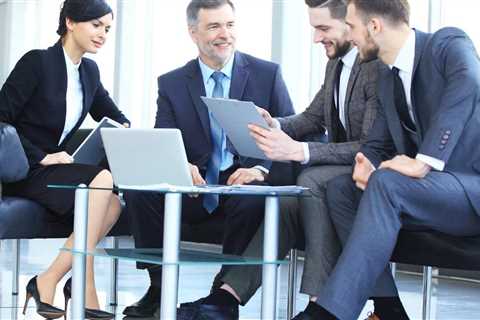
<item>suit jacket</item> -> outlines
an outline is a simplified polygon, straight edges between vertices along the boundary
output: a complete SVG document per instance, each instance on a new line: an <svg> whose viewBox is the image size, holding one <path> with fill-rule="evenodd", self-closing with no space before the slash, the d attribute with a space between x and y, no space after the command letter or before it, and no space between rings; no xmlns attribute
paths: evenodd
<svg viewBox="0 0 480 320"><path fill-rule="evenodd" d="M205 170L213 149L211 138L209 117L207 108L200 98L205 95L205 89L199 64L196 58L180 68L158 77L158 98L157 103L158 107L155 128L177 128L181 130L189 162L198 166L201 170ZM229 97L236 100L252 101L258 106L267 107L269 112L275 116L285 116L293 114L292 104L278 65L270 62L264 61L243 53L235 52L232 77ZM259 165L269 168L271 164L270 162L238 156L235 157L236 164L246 168Z"/></svg>
<svg viewBox="0 0 480 320"><path fill-rule="evenodd" d="M111 99L101 83L98 68L95 61L83 57L79 70L83 93L83 108L81 116L76 125L58 147L58 144L65 124L66 108L67 72L62 44L58 43L45 50L33 50L27 53L19 60L0 91L0 121L13 125L17 131L31 167L36 166L47 154L63 151L66 145L74 133L79 127L88 113L97 121L106 116L121 123L129 122Z"/></svg>
<svg viewBox="0 0 480 320"><path fill-rule="evenodd" d="M412 103L417 130L418 152L445 162L445 172L453 174L463 186L476 212L480 215L480 149L477 144L480 133L480 62L473 43L463 31L455 28L444 28L431 35L416 30L415 54L411 93ZM395 108L393 94L393 73L385 66L379 76L379 97L382 105L368 141L362 150L375 166L396 154L404 154L408 153L404 130Z"/></svg>
<svg viewBox="0 0 480 320"><path fill-rule="evenodd" d="M355 154L359 151L361 144L365 142L376 115L378 106L378 101L376 92L377 78L379 67L382 63L378 60L362 64L357 56L348 81L345 103L345 127L348 142L338 143L329 134L328 143L314 142L309 142L310 164L320 164L351 165L354 161ZM279 119L283 130L293 138L299 140L308 134L314 134L323 133L326 129L331 133L334 124L332 120L332 108L334 108L334 93L336 85L335 80L336 76L335 71L341 59L337 58L329 61L327 64L325 80L323 85L309 106L303 113L290 117Z"/></svg>

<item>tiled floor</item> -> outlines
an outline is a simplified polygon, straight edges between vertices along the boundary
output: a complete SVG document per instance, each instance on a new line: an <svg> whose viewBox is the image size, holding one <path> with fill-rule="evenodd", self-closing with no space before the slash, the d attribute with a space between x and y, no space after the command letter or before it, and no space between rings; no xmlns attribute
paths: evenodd
<svg viewBox="0 0 480 320"><path fill-rule="evenodd" d="M35 240L33 241L22 241L21 250L21 263L20 292L18 298L11 295L12 271L12 252L10 243L6 241L1 242L0 255L0 319L43 319L36 314L33 301L30 305L25 316L21 314L25 295L25 286L28 279L48 265L63 241L55 240ZM480 284L448 280L434 280L432 315L432 319L453 320L467 320L480 319ZM123 319L121 314L124 307L138 299L143 293L148 284L146 272L137 271L133 262L120 261L119 278L118 308L109 307L105 308L117 314L117 319ZM179 302L192 301L207 294L212 280L219 267L213 266L186 266L180 268ZM406 307L411 319L421 319L421 278L412 275L398 274L398 284L402 300ZM96 259L96 265L99 296L103 307L107 304L109 288L110 260L106 259ZM281 267L277 315L279 319L285 319L286 307L286 295L287 267ZM259 291L248 304L240 309L241 319L259 319L261 294ZM297 307L298 312L303 309L307 301L306 297L298 294ZM63 307L63 298L59 287L55 301L57 306ZM131 241L123 238L121 247L131 246ZM368 304L359 320L364 318L367 311L373 308ZM298 271L300 275L302 268L300 264Z"/></svg>

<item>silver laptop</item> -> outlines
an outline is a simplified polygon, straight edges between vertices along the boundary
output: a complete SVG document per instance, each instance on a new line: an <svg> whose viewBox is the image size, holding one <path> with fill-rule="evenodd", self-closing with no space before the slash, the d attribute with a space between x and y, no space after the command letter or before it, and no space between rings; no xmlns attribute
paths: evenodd
<svg viewBox="0 0 480 320"><path fill-rule="evenodd" d="M179 129L129 129L101 128L101 134L106 154L113 177L115 185L120 187L125 186L140 186L164 184L168 184L176 186L193 186L193 183L185 150L181 133Z"/></svg>

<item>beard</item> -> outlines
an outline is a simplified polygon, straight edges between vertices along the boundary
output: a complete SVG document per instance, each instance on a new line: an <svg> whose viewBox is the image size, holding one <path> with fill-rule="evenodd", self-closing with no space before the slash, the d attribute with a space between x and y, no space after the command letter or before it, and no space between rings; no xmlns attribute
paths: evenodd
<svg viewBox="0 0 480 320"><path fill-rule="evenodd" d="M351 49L352 45L349 41L344 41L346 42L339 42L336 44L335 45L335 52L328 58L333 59L340 58L346 55L349 50Z"/></svg>
<svg viewBox="0 0 480 320"><path fill-rule="evenodd" d="M377 59L379 54L379 47L373 40L369 33L367 33L366 44L365 48L364 48L360 50L360 57L363 63L364 62L368 62Z"/></svg>

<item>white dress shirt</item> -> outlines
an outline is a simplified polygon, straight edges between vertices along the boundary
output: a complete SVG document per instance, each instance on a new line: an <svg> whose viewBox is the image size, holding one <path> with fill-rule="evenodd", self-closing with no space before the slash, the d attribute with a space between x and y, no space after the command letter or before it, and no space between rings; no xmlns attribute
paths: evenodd
<svg viewBox="0 0 480 320"><path fill-rule="evenodd" d="M66 113L65 122L62 134L58 143L59 146L65 138L76 125L78 122L81 116L83 108L83 94L81 80L80 82L79 68L81 61L77 64L73 63L64 49L63 48L66 66L67 74L66 108Z"/></svg>
<svg viewBox="0 0 480 320"><path fill-rule="evenodd" d="M415 53L415 34L414 30L411 30L409 35L405 44L401 49L393 65L388 66L392 69L394 67L399 68L399 76L404 87L409 113L412 120L415 124L415 119L412 106L411 91ZM438 171L443 171L445 165L444 161L419 153L415 158L427 164Z"/></svg>

